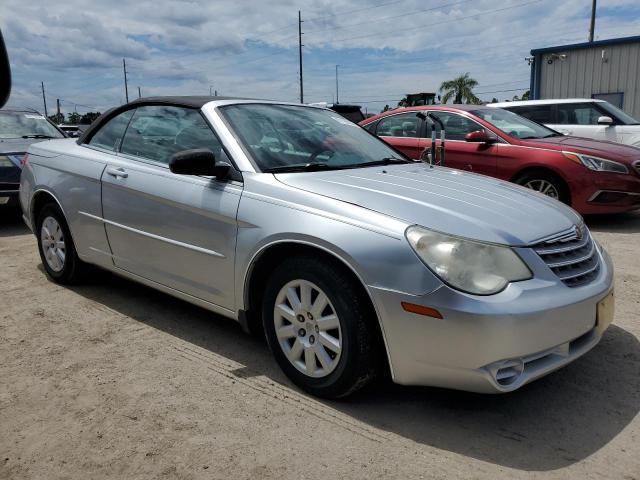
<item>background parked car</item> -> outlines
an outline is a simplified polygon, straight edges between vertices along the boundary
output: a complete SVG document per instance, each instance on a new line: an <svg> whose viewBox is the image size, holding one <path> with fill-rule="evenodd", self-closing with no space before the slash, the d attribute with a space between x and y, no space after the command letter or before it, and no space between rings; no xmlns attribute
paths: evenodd
<svg viewBox="0 0 640 480"><path fill-rule="evenodd" d="M605 100L591 99L557 99L555 100L537 100L514 102L506 102L489 104L490 107L501 108L508 110L559 131L563 134L617 142L636 146L640 146L640 122Z"/></svg>
<svg viewBox="0 0 640 480"><path fill-rule="evenodd" d="M69 137L73 137L74 138L79 137L81 133L82 133L80 128L79 125L73 125L61 124L57 126L60 129Z"/></svg>
<svg viewBox="0 0 640 480"><path fill-rule="evenodd" d="M355 123L360 122L366 118L362 111L360 105L348 104L329 104L325 102L320 102L309 104L312 106L319 106L323 107L328 108L338 113L345 118Z"/></svg>
<svg viewBox="0 0 640 480"><path fill-rule="evenodd" d="M431 125L415 114L429 112L441 120L445 127L446 137L446 166L492 176L514 182L565 202L583 214L621 212L640 207L640 148L609 142L567 136L506 110L474 105L439 105L393 110L367 119L360 124L411 158L420 160L425 150L431 147ZM436 127L436 134L440 137L440 127Z"/></svg>
<svg viewBox="0 0 640 480"><path fill-rule="evenodd" d="M18 192L23 158L29 146L34 143L53 138L64 138L65 134L46 118L38 113L33 111L11 110L0 110L0 205L18 206Z"/></svg>

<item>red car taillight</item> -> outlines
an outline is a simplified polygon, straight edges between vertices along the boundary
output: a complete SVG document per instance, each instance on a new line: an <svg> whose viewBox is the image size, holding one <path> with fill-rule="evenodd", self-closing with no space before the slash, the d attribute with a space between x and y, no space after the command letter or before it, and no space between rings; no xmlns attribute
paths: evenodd
<svg viewBox="0 0 640 480"><path fill-rule="evenodd" d="M22 158L20 164L21 162L21 167L23 168L27 165L28 161L28 155L26 152L25 154Z"/></svg>

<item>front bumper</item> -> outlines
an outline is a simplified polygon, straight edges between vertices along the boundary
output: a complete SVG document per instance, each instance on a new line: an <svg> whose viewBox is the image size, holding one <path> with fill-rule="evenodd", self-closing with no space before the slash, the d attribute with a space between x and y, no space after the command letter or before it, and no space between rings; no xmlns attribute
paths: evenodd
<svg viewBox="0 0 640 480"><path fill-rule="evenodd" d="M483 297L466 294L444 286L424 296L413 296L398 292L376 288L371 289L381 317L394 381L406 385L429 385L485 393L509 392L516 389L571 362L594 347L601 338L602 329L596 327L597 304L611 292L613 284L613 267L607 252L600 251L601 266L598 276L587 285L572 288L555 279L552 272L544 272L530 280L511 284L500 294ZM437 309L445 318L438 319L405 312L400 302L409 302Z"/></svg>
<svg viewBox="0 0 640 480"><path fill-rule="evenodd" d="M572 207L584 214L622 213L640 208L640 179L635 172L626 175L598 172L590 172L590 174L573 182L575 186L572 190Z"/></svg>

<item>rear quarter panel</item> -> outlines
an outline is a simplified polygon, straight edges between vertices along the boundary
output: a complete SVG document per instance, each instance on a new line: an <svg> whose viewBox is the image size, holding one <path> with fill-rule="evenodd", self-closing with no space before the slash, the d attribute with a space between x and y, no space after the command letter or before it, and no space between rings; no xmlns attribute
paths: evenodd
<svg viewBox="0 0 640 480"><path fill-rule="evenodd" d="M71 138L40 143L29 148L28 172L23 182L24 195L29 198L23 198L23 209L34 227L37 219L33 209L33 198L45 191L54 197L65 215L78 254L83 260L98 264L111 263L110 253L103 224L83 214L83 212L100 218L102 215L100 179L109 155L102 152L78 145Z"/></svg>

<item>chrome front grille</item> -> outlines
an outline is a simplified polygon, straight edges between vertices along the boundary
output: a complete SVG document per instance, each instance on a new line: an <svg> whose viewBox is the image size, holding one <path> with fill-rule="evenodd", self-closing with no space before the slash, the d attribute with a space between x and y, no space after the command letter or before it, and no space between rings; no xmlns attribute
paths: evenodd
<svg viewBox="0 0 640 480"><path fill-rule="evenodd" d="M576 227L573 232L538 244L533 247L534 250L557 276L569 287L578 287L589 283L594 280L599 271L600 265L595 243L585 227Z"/></svg>

